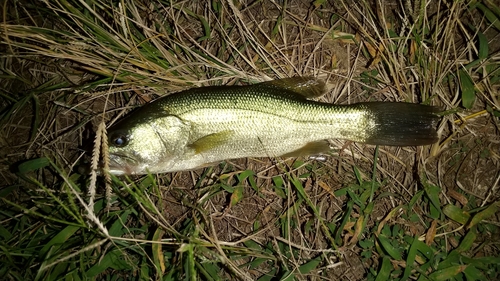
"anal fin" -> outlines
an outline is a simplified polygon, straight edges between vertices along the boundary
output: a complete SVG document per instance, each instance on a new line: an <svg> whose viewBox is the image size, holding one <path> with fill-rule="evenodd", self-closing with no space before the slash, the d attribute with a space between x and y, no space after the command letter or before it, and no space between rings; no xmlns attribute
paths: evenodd
<svg viewBox="0 0 500 281"><path fill-rule="evenodd" d="M312 155L316 155L329 151L331 148L329 142L325 140L320 141L310 142L298 149L287 153L281 156L284 157L296 157Z"/></svg>

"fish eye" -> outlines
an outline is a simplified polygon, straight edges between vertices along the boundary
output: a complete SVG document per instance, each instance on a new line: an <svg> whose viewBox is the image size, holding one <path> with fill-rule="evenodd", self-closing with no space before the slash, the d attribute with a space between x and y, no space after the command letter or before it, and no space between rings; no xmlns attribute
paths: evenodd
<svg viewBox="0 0 500 281"><path fill-rule="evenodd" d="M128 139L127 136L123 135L118 135L120 136L115 137L112 142L115 146L120 147L124 146L128 143Z"/></svg>

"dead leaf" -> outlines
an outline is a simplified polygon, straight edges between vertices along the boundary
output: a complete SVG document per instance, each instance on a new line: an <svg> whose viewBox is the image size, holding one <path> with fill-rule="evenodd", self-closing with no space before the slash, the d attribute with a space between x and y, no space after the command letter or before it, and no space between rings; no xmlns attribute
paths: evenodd
<svg viewBox="0 0 500 281"><path fill-rule="evenodd" d="M324 190L329 193L332 197L336 197L335 196L332 189L329 185L322 181L318 181L318 185Z"/></svg>
<svg viewBox="0 0 500 281"><path fill-rule="evenodd" d="M427 245L431 245L432 244L435 237L436 233L437 220L433 220L430 227L427 232L425 237L425 241Z"/></svg>
<svg viewBox="0 0 500 281"><path fill-rule="evenodd" d="M458 192L453 189L449 189L447 192L447 195L456 200L463 206L467 205L468 203L468 199L462 194Z"/></svg>

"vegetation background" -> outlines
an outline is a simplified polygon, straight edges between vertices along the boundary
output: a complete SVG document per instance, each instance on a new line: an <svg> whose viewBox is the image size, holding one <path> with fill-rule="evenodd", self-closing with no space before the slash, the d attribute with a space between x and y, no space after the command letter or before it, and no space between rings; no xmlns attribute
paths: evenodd
<svg viewBox="0 0 500 281"><path fill-rule="evenodd" d="M500 280L499 234L500 118L500 8L498 1L395 1L373 0L351 1L267 1L223 0L201 1L132 0L110 1L98 0L3 1L0 28L0 177L0 280L468 280ZM325 161L306 159L240 159L197 171L128 178L101 178L82 169L86 161L96 164L106 145L105 128L131 109L163 95L193 87L212 85L245 84L300 75L315 76L327 81L330 90L320 100L342 104L364 101L401 101L436 105L443 108L439 144L423 147L376 147L332 139L333 150Z"/></svg>

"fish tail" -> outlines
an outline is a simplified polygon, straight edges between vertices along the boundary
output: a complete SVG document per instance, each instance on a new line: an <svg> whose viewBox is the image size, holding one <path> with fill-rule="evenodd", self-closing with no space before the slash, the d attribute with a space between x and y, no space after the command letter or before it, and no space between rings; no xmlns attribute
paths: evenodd
<svg viewBox="0 0 500 281"><path fill-rule="evenodd" d="M440 110L436 107L418 104L404 103L371 102L360 104L368 110L375 125L370 128L368 136L365 143L377 145L400 146L416 146L433 144L438 141L438 135L436 129L436 124L439 119L437 114Z"/></svg>

